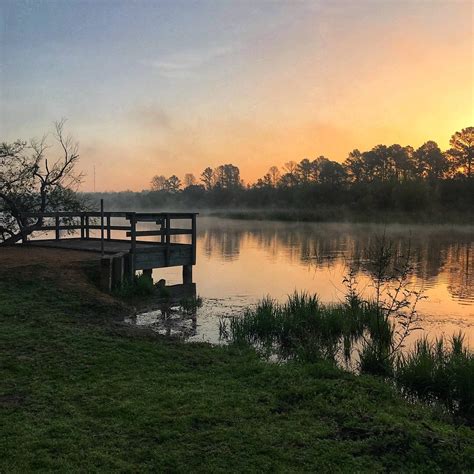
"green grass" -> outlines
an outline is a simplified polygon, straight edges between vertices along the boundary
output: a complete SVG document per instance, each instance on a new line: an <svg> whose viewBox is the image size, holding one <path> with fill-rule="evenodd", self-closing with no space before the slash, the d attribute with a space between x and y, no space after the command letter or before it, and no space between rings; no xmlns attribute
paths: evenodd
<svg viewBox="0 0 474 474"><path fill-rule="evenodd" d="M253 309L248 309L242 317L232 317L229 324L223 319L220 326L221 335L236 344L254 347L260 355L285 361L291 360L305 363L323 361L340 365L343 360L347 363L356 352L358 359L357 368L359 372L393 379L404 394L425 401L442 403L450 412L462 417L472 425L474 421L474 354L465 347L462 334L451 339L450 348L442 338L431 345L426 339L418 340L414 350L404 353L394 349L395 326L373 302L364 302L355 298L346 298L346 303L322 305L316 295L296 292L289 296L286 303L280 304L269 298L262 299Z"/></svg>
<svg viewBox="0 0 474 474"><path fill-rule="evenodd" d="M324 359L333 362L342 355L349 359L355 343L361 343L363 338L380 342L386 345L390 343L392 329L390 323L376 309L374 305L354 299L351 304L337 304L329 305L321 304L316 295L296 292L288 296L287 303L280 304L270 298L263 299L253 308L247 310L243 316L231 318L227 326L224 321L221 326L221 334L227 333L229 339L236 344L249 344L256 348L261 355L287 360L297 360L303 362L312 362Z"/></svg>
<svg viewBox="0 0 474 474"><path fill-rule="evenodd" d="M474 465L474 432L468 427L455 425L442 414L415 403L409 404L391 387L376 378L345 373L326 363L277 365L263 362L250 350L234 347L222 348L199 344L186 344L156 337L144 331L132 330L115 323L117 307L61 287L55 281L39 276L34 280L21 274L0 275L0 472L59 471L90 471L245 472L417 470L421 471L468 470Z"/></svg>
<svg viewBox="0 0 474 474"><path fill-rule="evenodd" d="M464 337L460 334L451 337L448 343L443 339L438 339L432 344L425 338L418 341L413 351L399 358L396 365L395 377L396 383L408 394L430 402L442 401L454 412L464 415L474 423L474 354L468 351L464 344Z"/></svg>

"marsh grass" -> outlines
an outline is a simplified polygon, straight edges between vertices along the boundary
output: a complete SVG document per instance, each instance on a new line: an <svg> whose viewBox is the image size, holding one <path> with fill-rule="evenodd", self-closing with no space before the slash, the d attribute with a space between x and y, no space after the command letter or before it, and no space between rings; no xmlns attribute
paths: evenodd
<svg viewBox="0 0 474 474"><path fill-rule="evenodd" d="M221 335L238 344L250 344L266 357L276 356L283 360L296 359L304 361L327 359L335 361L340 355L349 360L354 345L369 337L383 339L383 335L391 330L382 323L375 323L376 316L372 305L353 301L351 306L345 304L329 305L322 304L316 295L296 292L289 296L286 303L281 304L268 297L259 302L254 309L247 309L243 317L230 318L229 325L222 322L220 326Z"/></svg>
<svg viewBox="0 0 474 474"><path fill-rule="evenodd" d="M441 402L454 412L463 415L474 423L474 354L467 349L464 343L464 336L460 333L448 339L438 338L432 343L425 337L418 340L413 350L405 354L400 354L396 360L395 369L395 380L397 384L408 397L416 397L428 402Z"/></svg>

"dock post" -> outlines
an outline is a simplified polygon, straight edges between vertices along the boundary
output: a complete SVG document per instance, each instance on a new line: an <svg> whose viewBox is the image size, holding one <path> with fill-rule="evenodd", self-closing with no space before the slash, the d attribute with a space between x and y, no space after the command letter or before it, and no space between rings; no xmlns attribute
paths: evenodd
<svg viewBox="0 0 474 474"><path fill-rule="evenodd" d="M55 219L55 239L58 240L60 239L60 220L59 213L56 212Z"/></svg>
<svg viewBox="0 0 474 474"><path fill-rule="evenodd" d="M152 281L153 281L152 276L152 269L143 269L143 271L142 272L144 277Z"/></svg>
<svg viewBox="0 0 474 474"><path fill-rule="evenodd" d="M130 263L130 276L133 281L135 274L135 268L136 246L136 214L134 213L130 213L129 218L131 230L130 229L131 235L131 248L130 252L131 256Z"/></svg>
<svg viewBox="0 0 474 474"><path fill-rule="evenodd" d="M193 280L192 274L192 270L193 266L191 265L184 265L182 268L183 280L183 284L188 284L192 283L192 278Z"/></svg>

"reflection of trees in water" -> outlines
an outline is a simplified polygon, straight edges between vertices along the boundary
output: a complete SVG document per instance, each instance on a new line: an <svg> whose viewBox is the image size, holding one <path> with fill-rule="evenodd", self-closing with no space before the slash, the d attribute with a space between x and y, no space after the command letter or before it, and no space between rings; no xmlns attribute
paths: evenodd
<svg viewBox="0 0 474 474"><path fill-rule="evenodd" d="M290 263L298 262L304 265L311 265L317 268L330 268L344 260L351 261L356 270L371 271L366 265L369 250L384 231L383 226L363 226L344 224L311 224L226 221L210 222L199 234L200 242L206 256L216 256L226 261L238 259L242 247L250 245L264 250L269 258L274 261L281 259ZM395 254L406 255L409 245L414 266L414 282L423 284L424 289L434 286L441 275L448 283L448 290L454 298L466 300L474 298L474 262L473 237L470 233L432 228L418 229L410 233L409 227L385 228L386 237L393 243Z"/></svg>
<svg viewBox="0 0 474 474"><path fill-rule="evenodd" d="M449 250L450 259L458 264L450 266L448 273L448 290L453 297L460 300L474 302L474 244L469 244L465 245L453 245Z"/></svg>
<svg viewBox="0 0 474 474"><path fill-rule="evenodd" d="M245 232L234 229L233 231L229 231L226 229L218 229L210 228L212 229L207 229L199 235L200 239L200 245L202 246L204 254L208 257L217 256L226 261L231 261L239 258L240 248Z"/></svg>

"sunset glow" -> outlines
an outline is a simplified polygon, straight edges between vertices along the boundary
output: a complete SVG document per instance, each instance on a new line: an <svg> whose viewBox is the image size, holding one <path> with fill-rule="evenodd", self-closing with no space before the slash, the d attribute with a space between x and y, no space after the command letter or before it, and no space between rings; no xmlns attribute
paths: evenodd
<svg viewBox="0 0 474 474"><path fill-rule="evenodd" d="M451 134L473 123L473 4L469 2L368 1L352 2L314 1L290 2L124 2L37 2L8 1L0 3L1 101L0 126L4 140L41 136L57 118L68 117L68 128L80 142L81 167L87 174L82 189L91 191L95 164L97 190L145 189L154 174L200 174L205 167L229 163L239 166L244 181L252 181L266 173L270 166L322 155L341 162L353 148L364 150L380 143L419 146L430 138L446 150Z"/></svg>

